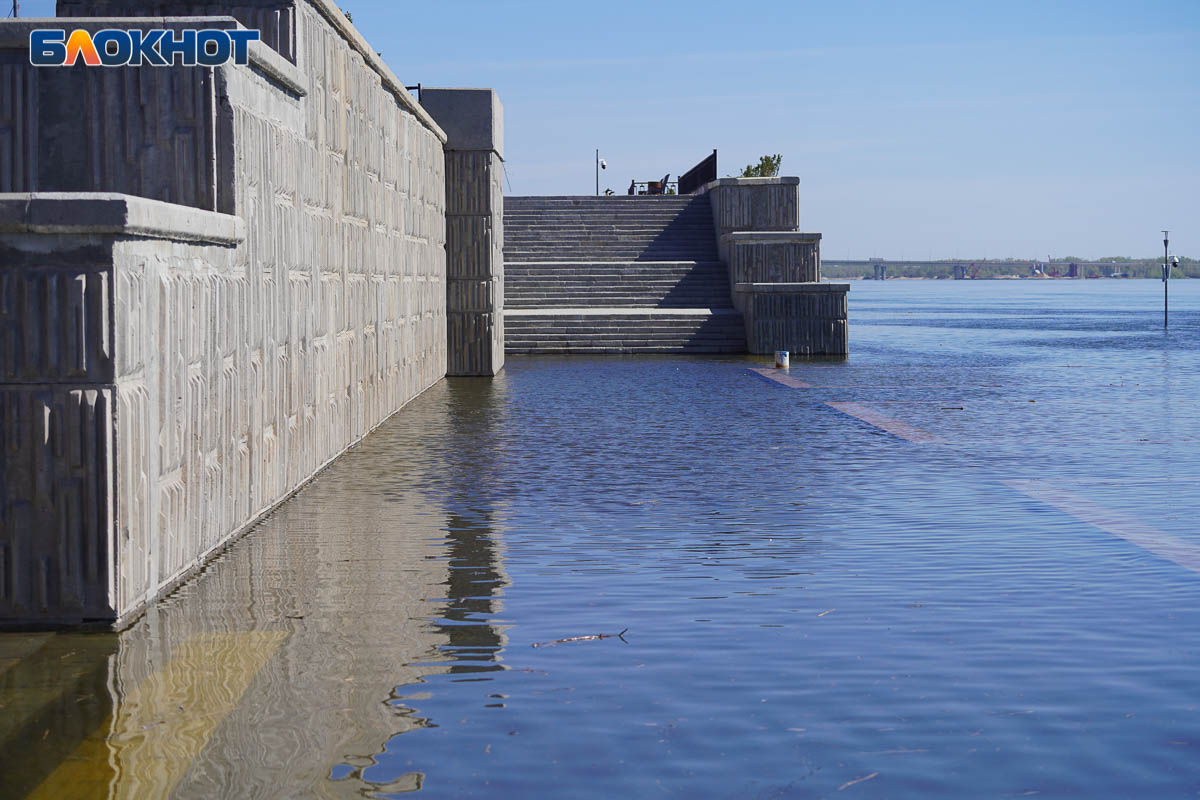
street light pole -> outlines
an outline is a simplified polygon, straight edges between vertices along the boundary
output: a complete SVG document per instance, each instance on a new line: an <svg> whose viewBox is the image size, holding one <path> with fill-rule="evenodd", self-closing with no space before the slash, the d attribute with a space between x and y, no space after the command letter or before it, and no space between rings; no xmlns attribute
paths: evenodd
<svg viewBox="0 0 1200 800"><path fill-rule="evenodd" d="M599 150L596 148L595 155L595 194L599 196L599 173L600 167Z"/></svg>
<svg viewBox="0 0 1200 800"><path fill-rule="evenodd" d="M1164 329L1168 328L1168 293L1169 273L1170 269L1169 262L1169 231L1164 230L1164 255L1163 270L1164 298Z"/></svg>

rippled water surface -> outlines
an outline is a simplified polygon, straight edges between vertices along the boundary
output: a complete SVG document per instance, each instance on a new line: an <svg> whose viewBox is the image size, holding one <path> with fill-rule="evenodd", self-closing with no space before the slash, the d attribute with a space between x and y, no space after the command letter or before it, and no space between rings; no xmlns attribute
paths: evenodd
<svg viewBox="0 0 1200 800"><path fill-rule="evenodd" d="M887 282L852 286L852 355L847 361L795 362L785 383L762 357L513 358L497 380L449 379L430 389L122 635L0 636L0 765L8 797L120 797L476 797L1196 797L1200 779L1200 281L1173 283L1172 329L1161 330L1161 284L1149 281Z"/></svg>

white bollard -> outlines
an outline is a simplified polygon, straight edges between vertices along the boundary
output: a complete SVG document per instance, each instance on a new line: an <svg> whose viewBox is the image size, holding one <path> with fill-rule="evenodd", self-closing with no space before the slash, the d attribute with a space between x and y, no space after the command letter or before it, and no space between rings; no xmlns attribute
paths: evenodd
<svg viewBox="0 0 1200 800"><path fill-rule="evenodd" d="M790 353L786 350L777 350L775 353L775 368L780 369L790 369Z"/></svg>

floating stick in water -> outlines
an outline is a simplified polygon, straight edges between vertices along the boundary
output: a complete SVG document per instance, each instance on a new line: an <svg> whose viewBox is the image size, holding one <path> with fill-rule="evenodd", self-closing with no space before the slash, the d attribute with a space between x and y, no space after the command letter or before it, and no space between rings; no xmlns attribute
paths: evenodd
<svg viewBox="0 0 1200 800"><path fill-rule="evenodd" d="M626 628L616 634L600 634L571 637L545 642L531 644L531 647L542 647L553 646L558 644L585 641L598 640L610 638L620 638L624 643L624 634L630 629Z"/></svg>

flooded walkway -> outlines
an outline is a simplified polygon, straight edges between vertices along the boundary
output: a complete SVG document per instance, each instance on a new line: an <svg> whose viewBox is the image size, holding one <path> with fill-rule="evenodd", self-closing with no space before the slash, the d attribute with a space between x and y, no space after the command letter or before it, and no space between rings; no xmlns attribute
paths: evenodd
<svg viewBox="0 0 1200 800"><path fill-rule="evenodd" d="M123 634L0 635L0 797L388 797L415 791L429 797L835 797L1196 796L1200 783L1200 280L1173 284L1172 331L1161 331L1161 285L1152 281L857 283L852 293L852 356L848 362L795 363L786 377L755 358L514 358L497 380L447 379L424 394Z"/></svg>

